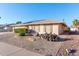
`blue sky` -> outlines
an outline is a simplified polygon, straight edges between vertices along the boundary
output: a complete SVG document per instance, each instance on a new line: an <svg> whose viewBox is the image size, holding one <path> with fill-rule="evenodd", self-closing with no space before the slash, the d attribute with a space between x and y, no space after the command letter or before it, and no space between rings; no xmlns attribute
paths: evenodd
<svg viewBox="0 0 79 59"><path fill-rule="evenodd" d="M67 24L68 25L70 26L71 25L73 20L75 19L79 19L79 4L75 4L71 3L73 4L69 3L71 4L65 3L66 4L62 3L34 3L36 4L32 3L34 4L29 3L23 4L25 3L18 3L14 4L0 4L0 14L1 18L0 21L1 19L0 24L12 23L16 23L14 22L19 21L26 22L36 20L46 19L50 19L63 20L64 18L64 20Z"/></svg>

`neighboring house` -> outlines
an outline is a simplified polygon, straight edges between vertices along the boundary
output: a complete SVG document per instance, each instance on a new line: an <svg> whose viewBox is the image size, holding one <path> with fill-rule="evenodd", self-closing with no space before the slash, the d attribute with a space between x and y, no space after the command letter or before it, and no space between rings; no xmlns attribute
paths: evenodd
<svg viewBox="0 0 79 59"><path fill-rule="evenodd" d="M24 24L19 24L13 25L13 30L19 28L25 28L31 30L35 30L33 31L40 33L38 34L42 34L46 32L48 33L52 33L53 34L54 33L58 35L63 33L64 32L64 28L68 26L62 21L54 20L40 20L36 21L28 22Z"/></svg>
<svg viewBox="0 0 79 59"><path fill-rule="evenodd" d="M0 32L8 32L12 31L12 27L9 25L0 25Z"/></svg>
<svg viewBox="0 0 79 59"><path fill-rule="evenodd" d="M79 25L75 26L74 25L70 27L70 30L73 31L79 31Z"/></svg>

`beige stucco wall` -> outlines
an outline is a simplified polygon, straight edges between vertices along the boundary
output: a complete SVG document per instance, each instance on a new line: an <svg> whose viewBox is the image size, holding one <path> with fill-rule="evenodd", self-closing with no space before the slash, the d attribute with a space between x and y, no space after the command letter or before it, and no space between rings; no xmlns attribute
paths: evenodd
<svg viewBox="0 0 79 59"><path fill-rule="evenodd" d="M27 29L29 27L25 26L15 26L13 27L13 31L14 33L14 29L25 28Z"/></svg>
<svg viewBox="0 0 79 59"><path fill-rule="evenodd" d="M54 33L58 35L59 33L59 25L53 25L52 29L53 27L53 32L51 33Z"/></svg>
<svg viewBox="0 0 79 59"><path fill-rule="evenodd" d="M63 34L64 30L64 28L67 27L61 24L59 24L59 34Z"/></svg>
<svg viewBox="0 0 79 59"><path fill-rule="evenodd" d="M35 26L35 31L39 33L40 31L40 26L38 25Z"/></svg>
<svg viewBox="0 0 79 59"><path fill-rule="evenodd" d="M50 32L57 34L57 35L61 33L59 32L61 32L59 28L62 28L60 27L62 26L59 27L59 24L55 25L57 24L53 25L37 25L29 26L29 29L33 29L34 30L40 34L42 34L46 32L48 33L52 33Z"/></svg>
<svg viewBox="0 0 79 59"><path fill-rule="evenodd" d="M32 26L29 26L29 29L32 29Z"/></svg>
<svg viewBox="0 0 79 59"><path fill-rule="evenodd" d="M14 29L23 28L28 28L24 26L21 27L13 27Z"/></svg>
<svg viewBox="0 0 79 59"><path fill-rule="evenodd" d="M46 25L46 29L45 27L47 33L51 33L52 31L52 26L54 25Z"/></svg>
<svg viewBox="0 0 79 59"><path fill-rule="evenodd" d="M13 27L13 29L22 28L26 28L34 30L40 34L46 33L44 32L51 33L52 31L52 35L54 33L58 35L62 33L63 33L64 26L61 24L52 24L48 25L33 25L23 26L17 27Z"/></svg>
<svg viewBox="0 0 79 59"><path fill-rule="evenodd" d="M44 25L40 25L40 29L39 33L41 34L45 33L45 26Z"/></svg>

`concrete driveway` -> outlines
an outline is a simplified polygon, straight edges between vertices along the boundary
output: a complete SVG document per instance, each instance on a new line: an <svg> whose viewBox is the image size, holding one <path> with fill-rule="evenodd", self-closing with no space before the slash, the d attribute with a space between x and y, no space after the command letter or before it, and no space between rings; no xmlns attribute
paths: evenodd
<svg viewBox="0 0 79 59"><path fill-rule="evenodd" d="M17 47L12 45L10 45L6 43L0 42L0 55L3 56L42 56L40 54L29 51L22 48Z"/></svg>

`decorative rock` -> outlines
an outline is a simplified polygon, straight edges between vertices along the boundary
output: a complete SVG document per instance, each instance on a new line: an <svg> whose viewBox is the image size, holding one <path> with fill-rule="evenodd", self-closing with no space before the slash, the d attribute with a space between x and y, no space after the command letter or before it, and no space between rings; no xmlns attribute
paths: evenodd
<svg viewBox="0 0 79 59"><path fill-rule="evenodd" d="M27 39L30 41L34 41L34 39L30 38Z"/></svg>

